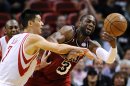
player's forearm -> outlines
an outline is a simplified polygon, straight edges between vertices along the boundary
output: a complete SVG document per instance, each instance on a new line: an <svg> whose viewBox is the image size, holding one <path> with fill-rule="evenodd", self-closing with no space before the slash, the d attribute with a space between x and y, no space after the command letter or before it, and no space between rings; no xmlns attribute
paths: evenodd
<svg viewBox="0 0 130 86"><path fill-rule="evenodd" d="M65 44L59 44L58 51L62 54L66 54L72 50L80 50L80 48L78 47L72 46Z"/></svg>
<svg viewBox="0 0 130 86"><path fill-rule="evenodd" d="M112 48L108 51L110 52L108 52L102 48L100 47L96 49L96 54L98 58L100 58L107 63L111 63L110 64L114 62L117 55L117 47L115 48L110 47Z"/></svg>

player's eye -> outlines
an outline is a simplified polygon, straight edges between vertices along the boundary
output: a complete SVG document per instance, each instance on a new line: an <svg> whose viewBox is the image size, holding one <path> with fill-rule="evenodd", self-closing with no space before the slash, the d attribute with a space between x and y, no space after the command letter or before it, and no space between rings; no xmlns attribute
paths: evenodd
<svg viewBox="0 0 130 86"><path fill-rule="evenodd" d="M17 26L9 26L9 29L13 29L13 28L17 29L19 27Z"/></svg>

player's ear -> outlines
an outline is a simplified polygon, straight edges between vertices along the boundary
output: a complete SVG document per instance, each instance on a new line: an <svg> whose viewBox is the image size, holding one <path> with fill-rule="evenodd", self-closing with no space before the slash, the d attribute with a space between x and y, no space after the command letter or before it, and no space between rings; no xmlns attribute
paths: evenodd
<svg viewBox="0 0 130 86"><path fill-rule="evenodd" d="M81 22L78 22L78 26L81 26Z"/></svg>
<svg viewBox="0 0 130 86"><path fill-rule="evenodd" d="M33 21L32 23L32 21L28 21L28 26L32 26Z"/></svg>

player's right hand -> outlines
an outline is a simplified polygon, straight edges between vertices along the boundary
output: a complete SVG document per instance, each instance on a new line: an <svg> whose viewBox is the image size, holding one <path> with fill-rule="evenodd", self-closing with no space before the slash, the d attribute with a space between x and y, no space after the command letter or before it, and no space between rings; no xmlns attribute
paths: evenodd
<svg viewBox="0 0 130 86"><path fill-rule="evenodd" d="M111 36L111 35L106 32L103 32L101 35L101 37L103 40L108 41L113 48L117 47L116 46L116 37Z"/></svg>
<svg viewBox="0 0 130 86"><path fill-rule="evenodd" d="M77 57L82 56L84 56L84 50L83 49L85 48L81 48L77 49L74 49L69 52L67 56L67 59L70 61L76 61L77 59Z"/></svg>

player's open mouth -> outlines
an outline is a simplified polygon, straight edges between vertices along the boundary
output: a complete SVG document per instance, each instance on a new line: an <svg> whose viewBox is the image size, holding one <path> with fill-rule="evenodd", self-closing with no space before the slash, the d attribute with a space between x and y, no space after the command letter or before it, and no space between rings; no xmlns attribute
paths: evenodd
<svg viewBox="0 0 130 86"><path fill-rule="evenodd" d="M89 28L86 29L87 32L91 32L93 30ZM92 28L92 27L91 26L91 28Z"/></svg>

